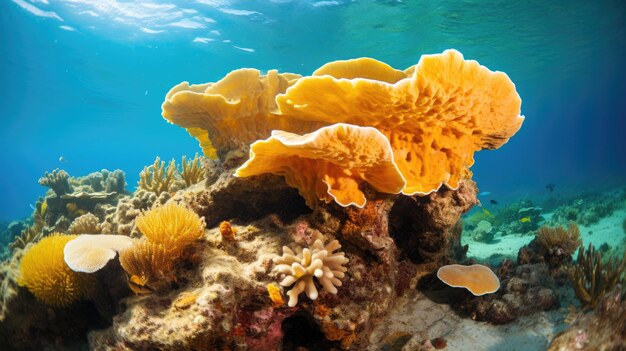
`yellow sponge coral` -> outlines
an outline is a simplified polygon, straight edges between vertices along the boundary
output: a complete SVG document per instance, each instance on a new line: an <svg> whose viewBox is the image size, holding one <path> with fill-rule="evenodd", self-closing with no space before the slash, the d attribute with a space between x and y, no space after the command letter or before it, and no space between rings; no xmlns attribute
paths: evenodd
<svg viewBox="0 0 626 351"><path fill-rule="evenodd" d="M162 115L168 121L187 129L190 134L198 139L203 149L205 156L213 158L217 155L216 151L225 152L238 147L245 146L258 139L267 137L272 129L280 129L281 124L285 123L284 117L276 115L277 109L274 99L277 94L282 93L300 76L288 73L280 74L271 69L264 77L256 69L240 69L232 72L218 82L190 86L186 81L170 89L162 106Z"/></svg>
<svg viewBox="0 0 626 351"><path fill-rule="evenodd" d="M136 218L135 222L139 230L147 239L151 243L163 245L165 248L174 252L179 252L185 247L194 241L202 237L204 233L205 223L197 214L183 205L171 202L161 206L150 210L143 213Z"/></svg>
<svg viewBox="0 0 626 351"><path fill-rule="evenodd" d="M66 235L54 234L43 239L29 249L24 255L20 264L20 276L18 281L19 285L25 287L34 294L37 299L52 307L63 307L87 296L94 283L93 277L87 274L72 271L66 264L64 260L64 247L67 242L78 237L77 235Z"/></svg>
<svg viewBox="0 0 626 351"><path fill-rule="evenodd" d="M345 124L337 124L322 128L313 133L300 135L275 130L270 138L252 143L250 154L250 159L236 171L235 176L248 176L269 173L283 175L289 185L297 188L310 207L315 207L318 199L329 201L334 200L342 206L355 205L362 208L366 201L365 196L359 188L360 183L367 182L378 191L389 193L399 193L406 183L393 160L393 154L388 140L376 128L362 127Z"/></svg>
<svg viewBox="0 0 626 351"><path fill-rule="evenodd" d="M257 70L245 69L234 71L218 82L191 86L185 82L175 87L168 94L162 108L165 119L187 129L200 140L207 156L216 149L227 151L270 136L270 131L277 130L301 134L310 133L322 127L338 123L377 128L388 139L393 150L394 161L406 181L403 194L429 194L444 184L453 189L458 187L461 179L471 177L470 167L474 161L474 152L484 149L494 149L503 145L521 127L524 118L520 115L521 101L513 83L505 73L492 71L472 60L465 60L457 50L447 50L441 54L422 56L417 65L402 71L370 58L331 62L321 67L308 77L270 71L263 77Z"/></svg>
<svg viewBox="0 0 626 351"><path fill-rule="evenodd" d="M275 98L281 113L307 122L346 123L377 128L388 138L394 151L394 159L406 180L405 194L426 194L436 190L443 184L456 189L461 179L471 175L468 168L472 165L474 152L484 148L497 148L504 144L521 126L523 119L520 115L521 100L508 76L501 72L493 72L473 61L464 60L462 54L455 50L448 50L440 55L423 55L418 64L404 71L406 78L401 79L400 73L383 64L361 59L328 64L317 71L314 76L301 78L283 94Z"/></svg>

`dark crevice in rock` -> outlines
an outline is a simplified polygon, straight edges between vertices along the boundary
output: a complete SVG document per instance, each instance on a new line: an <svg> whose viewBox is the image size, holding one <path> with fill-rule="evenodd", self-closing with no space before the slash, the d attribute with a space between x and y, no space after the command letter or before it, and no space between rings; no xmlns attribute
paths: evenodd
<svg viewBox="0 0 626 351"><path fill-rule="evenodd" d="M326 339L320 327L311 314L304 312L299 312L283 320L282 329L284 334L283 347L283 351L302 350L302 348L311 351L323 351L335 348L339 349L339 344Z"/></svg>

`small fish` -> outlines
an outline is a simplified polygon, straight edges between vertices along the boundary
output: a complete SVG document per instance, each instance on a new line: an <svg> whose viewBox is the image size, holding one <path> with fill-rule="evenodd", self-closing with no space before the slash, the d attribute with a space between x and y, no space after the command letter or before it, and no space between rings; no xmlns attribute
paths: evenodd
<svg viewBox="0 0 626 351"><path fill-rule="evenodd" d="M519 220L522 223L526 223L531 222L531 220L530 216L526 216L528 217L525 217Z"/></svg>
<svg viewBox="0 0 626 351"><path fill-rule="evenodd" d="M491 204L497 205L498 203L496 200L492 199L490 201Z"/></svg>
<svg viewBox="0 0 626 351"><path fill-rule="evenodd" d="M487 209L483 208L481 208L484 214L485 214L490 217L494 217Z"/></svg>
<svg viewBox="0 0 626 351"><path fill-rule="evenodd" d="M44 200L44 201L41 206L40 212L41 216L45 216L47 210L48 204L47 205L47 200Z"/></svg>
<svg viewBox="0 0 626 351"><path fill-rule="evenodd" d="M491 195L491 192L487 191L485 191L480 193L479 192L478 196L487 196Z"/></svg>
<svg viewBox="0 0 626 351"><path fill-rule="evenodd" d="M36 210L36 208L33 204L29 204L29 206L32 210Z"/></svg>
<svg viewBox="0 0 626 351"><path fill-rule="evenodd" d="M61 156L58 158L58 162L63 163L67 162L67 160L63 157L65 156Z"/></svg>
<svg viewBox="0 0 626 351"><path fill-rule="evenodd" d="M146 90L144 94L144 96L147 96L149 91L150 90Z"/></svg>
<svg viewBox="0 0 626 351"><path fill-rule="evenodd" d="M549 184L547 184L545 188L550 192L553 192L555 188L555 185L551 183Z"/></svg>
<svg viewBox="0 0 626 351"><path fill-rule="evenodd" d="M147 283L147 278L136 275L132 275L128 277L128 283L129 287L135 294L140 295L150 294L154 292L154 289L150 288L146 283Z"/></svg>

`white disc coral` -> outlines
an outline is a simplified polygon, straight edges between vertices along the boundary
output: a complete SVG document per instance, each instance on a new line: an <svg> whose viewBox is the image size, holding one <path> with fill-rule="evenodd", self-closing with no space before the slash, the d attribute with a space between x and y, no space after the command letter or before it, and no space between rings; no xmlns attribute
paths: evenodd
<svg viewBox="0 0 626 351"><path fill-rule="evenodd" d="M134 240L127 236L121 235L108 235L102 234L98 235L88 234L83 234L72 240L67 243L64 248L64 259L69 268L76 272L92 273L101 269L122 250L132 246Z"/></svg>
<svg viewBox="0 0 626 351"><path fill-rule="evenodd" d="M281 286L286 287L293 285L292 289L288 291L287 295L289 296L288 306L293 307L297 304L299 294L304 291L311 300L315 300L318 296L318 292L313 279L315 277L325 290L333 294L337 293L337 287L342 285L341 279L345 276L347 269L344 265L349 261L345 256L344 252L333 252L342 247L336 239L324 246L323 239L320 235L315 240L312 245L308 248L297 247L295 252L287 246L283 246L283 255L275 257L273 260L276 264L274 270L280 274L284 275L283 279L280 283Z"/></svg>

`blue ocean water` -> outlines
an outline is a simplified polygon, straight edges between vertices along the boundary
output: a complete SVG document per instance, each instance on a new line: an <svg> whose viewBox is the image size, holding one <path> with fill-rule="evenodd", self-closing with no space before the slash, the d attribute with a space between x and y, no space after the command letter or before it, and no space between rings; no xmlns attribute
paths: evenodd
<svg viewBox="0 0 626 351"><path fill-rule="evenodd" d="M181 128L168 124L160 115L160 106L167 91L182 80L197 83L216 81L235 68L246 67L309 74L327 61L369 56L401 69L416 64L420 56L454 48L491 69L507 72L523 100L522 113L527 117L521 130L500 150L479 152L472 170L480 188L501 199L527 194L541 194L548 183L579 189L626 180L626 8L624 1L340 1L277 0L253 1L209 0L186 1L54 0L13 0L0 2L0 147L4 169L0 173L0 220L9 220L29 216L33 202L46 191L36 181L44 172L59 167L78 177L104 168L125 170L130 189L135 187L140 170L158 155L165 160L199 152L196 141Z"/></svg>

